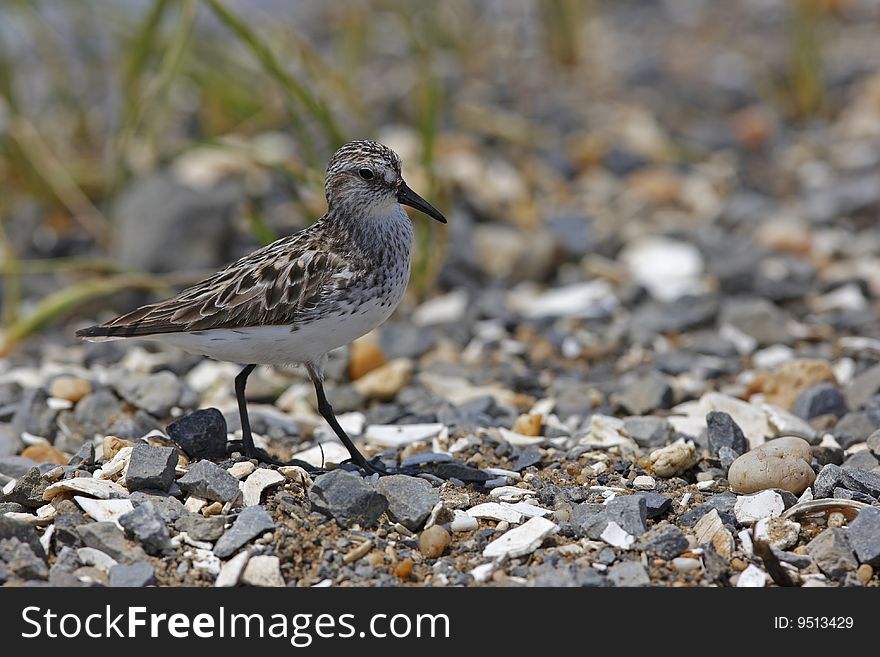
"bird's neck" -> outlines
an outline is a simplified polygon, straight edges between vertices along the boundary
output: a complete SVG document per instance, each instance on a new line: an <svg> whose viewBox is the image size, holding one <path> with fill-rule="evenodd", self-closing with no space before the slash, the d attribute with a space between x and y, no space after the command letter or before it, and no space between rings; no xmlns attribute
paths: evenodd
<svg viewBox="0 0 880 657"><path fill-rule="evenodd" d="M392 202L389 206L365 211L361 209L348 212L332 209L326 216L325 220L336 229L345 234L347 239L358 246L365 253L379 255L387 255L391 250L408 257L413 245L414 235L412 221L400 205Z"/></svg>

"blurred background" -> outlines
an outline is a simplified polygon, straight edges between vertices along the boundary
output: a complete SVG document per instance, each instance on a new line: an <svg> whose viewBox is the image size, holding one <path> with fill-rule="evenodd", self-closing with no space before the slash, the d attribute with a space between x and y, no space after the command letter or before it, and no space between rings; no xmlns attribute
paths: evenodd
<svg viewBox="0 0 880 657"><path fill-rule="evenodd" d="M409 184L450 216L448 228L417 219L419 234L408 307L444 292L478 290L485 304L516 286L523 301L541 289L586 281L639 283L662 301L764 275L764 296L792 299L856 229L858 258L831 270L834 281L858 278L863 292L880 293L876 224L880 200L880 4L877 0L615 1L451 0L441 3L370 0L346 2L259 0L106 1L4 0L0 8L0 237L2 354L27 353L29 339L40 336L71 344L72 328L177 289L256 247L304 227L324 213L323 168L335 148L348 139L370 137L386 142L402 155ZM600 287L555 301L579 312L606 296ZM783 257L758 263L747 254L768 248ZM661 261L674 269L663 279Z"/></svg>

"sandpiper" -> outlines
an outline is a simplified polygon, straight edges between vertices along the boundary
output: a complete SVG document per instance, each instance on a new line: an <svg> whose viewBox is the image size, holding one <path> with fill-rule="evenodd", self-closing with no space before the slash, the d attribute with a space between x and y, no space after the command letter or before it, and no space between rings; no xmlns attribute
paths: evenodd
<svg viewBox="0 0 880 657"><path fill-rule="evenodd" d="M329 211L307 229L255 251L173 297L140 308L102 324L76 331L77 336L94 341L129 338L152 339L219 360L245 364L234 383L241 420L243 450L246 457L275 462L267 453L255 447L248 418L245 394L246 379L258 364L304 364L316 390L318 410L350 453L352 462L367 471L385 473L382 467L366 460L337 421L323 387L323 366L327 353L371 331L386 320L400 303L408 282L414 233L412 222L400 204L410 206L443 223L447 222L441 213L407 186L401 175L401 160L393 150L372 140L352 141L336 151L328 166L325 187Z"/></svg>

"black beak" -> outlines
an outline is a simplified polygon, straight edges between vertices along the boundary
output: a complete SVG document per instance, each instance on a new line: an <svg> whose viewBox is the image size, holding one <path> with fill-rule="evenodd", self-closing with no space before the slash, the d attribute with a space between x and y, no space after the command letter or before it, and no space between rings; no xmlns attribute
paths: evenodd
<svg viewBox="0 0 880 657"><path fill-rule="evenodd" d="M402 180L397 193L397 199L400 204L409 206L414 208L442 223L447 223L445 217L434 207L407 186Z"/></svg>

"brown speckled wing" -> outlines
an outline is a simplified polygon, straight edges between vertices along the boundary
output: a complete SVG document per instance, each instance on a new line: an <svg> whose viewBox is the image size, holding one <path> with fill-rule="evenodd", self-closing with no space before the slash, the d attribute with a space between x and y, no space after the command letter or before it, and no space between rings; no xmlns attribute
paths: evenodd
<svg viewBox="0 0 880 657"><path fill-rule="evenodd" d="M133 337L159 334L263 326L293 325L308 318L310 313L330 296L344 291L351 281L350 263L338 252L327 248L327 235L322 233L318 223L311 228L275 242L246 256L210 277L168 299L145 306L100 325L77 331L79 337Z"/></svg>

